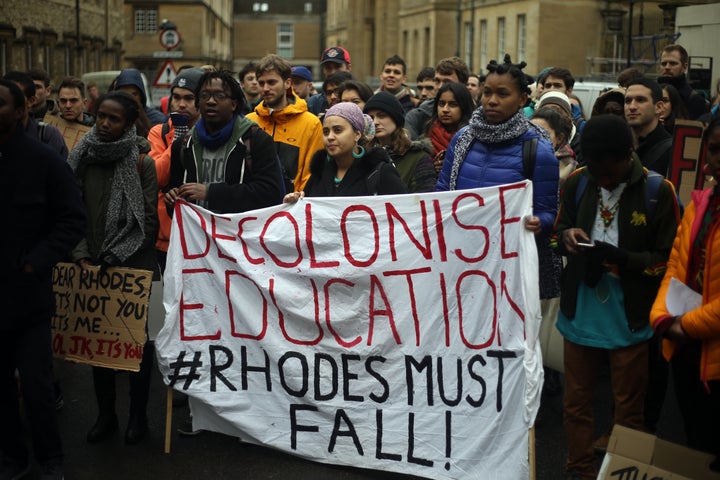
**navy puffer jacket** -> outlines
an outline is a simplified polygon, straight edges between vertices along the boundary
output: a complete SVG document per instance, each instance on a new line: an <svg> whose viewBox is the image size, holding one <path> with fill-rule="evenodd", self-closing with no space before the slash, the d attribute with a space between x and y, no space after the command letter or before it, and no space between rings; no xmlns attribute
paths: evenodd
<svg viewBox="0 0 720 480"><path fill-rule="evenodd" d="M539 218L544 232L550 232L557 213L559 165L550 143L540 137L531 127L518 138L495 144L489 144L473 141L458 174L456 190L479 188L525 181L522 155L523 143L534 138L538 138L534 172L531 179L533 183L533 214ZM464 127L452 139L446 153L444 163L438 179L436 190L441 191L449 190L450 177L454 159L455 145L460 134L469 127Z"/></svg>

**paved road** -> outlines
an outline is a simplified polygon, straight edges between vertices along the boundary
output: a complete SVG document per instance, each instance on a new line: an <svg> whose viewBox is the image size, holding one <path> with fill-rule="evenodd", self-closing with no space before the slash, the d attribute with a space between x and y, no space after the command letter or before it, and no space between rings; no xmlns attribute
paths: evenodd
<svg viewBox="0 0 720 480"><path fill-rule="evenodd" d="M65 390L65 406L59 415L66 455L66 480L95 480L136 479L140 480L189 479L224 480L229 479L356 480L413 480L411 476L321 464L305 460L270 449L242 443L234 438L207 432L195 437L183 438L173 432L171 454L164 454L165 389L155 369L149 408L150 434L140 445L126 447L121 434L100 445L90 445L85 442L85 435L95 420L96 410L92 389L91 371L89 367L66 362L57 362L56 373ZM561 396L544 397L536 427L537 480L558 480L563 478L564 438L562 427ZM681 441L675 405L673 401L666 403L665 414L660 426L661 436L674 441ZM127 417L127 378L118 378L118 413L123 427ZM610 413L607 404L601 402L596 409L596 415L606 423ZM174 425L187 416L187 409L174 409ZM598 390L605 396L608 392L608 384L604 381Z"/></svg>

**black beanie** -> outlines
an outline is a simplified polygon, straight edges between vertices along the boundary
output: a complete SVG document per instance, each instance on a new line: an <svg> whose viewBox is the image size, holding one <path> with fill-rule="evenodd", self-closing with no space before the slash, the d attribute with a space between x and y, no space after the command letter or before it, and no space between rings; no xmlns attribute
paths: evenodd
<svg viewBox="0 0 720 480"><path fill-rule="evenodd" d="M631 129L624 119L616 115L603 114L591 117L586 123L582 131L580 139L581 151L585 157L597 159L603 159L609 157L628 157L633 147L633 138Z"/></svg>
<svg viewBox="0 0 720 480"><path fill-rule="evenodd" d="M362 112L367 113L372 110L379 110L385 112L391 117L398 128L403 128L405 123L404 110L398 99L393 95L385 91L380 91L372 96L366 103Z"/></svg>

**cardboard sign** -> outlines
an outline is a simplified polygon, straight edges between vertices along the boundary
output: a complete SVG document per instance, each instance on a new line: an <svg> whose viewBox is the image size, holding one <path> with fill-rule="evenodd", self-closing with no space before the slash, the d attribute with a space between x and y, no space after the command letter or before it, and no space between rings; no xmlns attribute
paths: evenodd
<svg viewBox="0 0 720 480"><path fill-rule="evenodd" d="M710 463L714 460L714 456L663 440L649 434L615 424L598 477L599 480L638 480L642 479L665 480L720 480L720 473L712 472L709 468Z"/></svg>
<svg viewBox="0 0 720 480"><path fill-rule="evenodd" d="M672 161L668 178L676 187L683 205L689 205L691 198L691 191L708 187L703 170L705 164L704 149L702 145L702 136L705 125L701 122L686 120L677 120L674 129L673 150Z"/></svg>
<svg viewBox="0 0 720 480"><path fill-rule="evenodd" d="M64 139L69 152L70 152L86 132L87 133L92 127L87 126L76 122L69 122L56 115L46 114L42 121L57 128L58 128Z"/></svg>
<svg viewBox="0 0 720 480"><path fill-rule="evenodd" d="M53 336L52 344L55 357L82 363L116 369L138 371L146 338L146 326L152 275L152 271L124 268L110 268L103 270L93 266L84 276L80 267L73 263L58 263L53 270L53 287L56 304L56 312L52 322Z"/></svg>
<svg viewBox="0 0 720 480"><path fill-rule="evenodd" d="M537 251L533 234L524 228L523 219L532 212L532 186L528 181L494 188L410 195L332 198L315 198L246 213L217 215L182 201L176 205L165 274L164 299L167 316L156 340L158 365L166 383L189 395L195 428L217 431L317 461L411 474L436 479L528 479L528 433L539 407L542 370L538 337L540 312Z"/></svg>

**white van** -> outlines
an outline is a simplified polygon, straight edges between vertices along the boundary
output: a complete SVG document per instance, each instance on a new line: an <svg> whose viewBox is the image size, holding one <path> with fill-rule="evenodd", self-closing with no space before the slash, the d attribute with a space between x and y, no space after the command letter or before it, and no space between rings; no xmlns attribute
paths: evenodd
<svg viewBox="0 0 720 480"><path fill-rule="evenodd" d="M618 87L617 82L593 81L588 81L576 80L572 92L574 94L579 98L582 105L585 116L585 118L589 118L594 104L598 97L607 90Z"/></svg>
<svg viewBox="0 0 720 480"><path fill-rule="evenodd" d="M116 77L120 74L120 70L114 70L110 71L102 71L90 72L83 74L81 78L87 88L88 83L92 81L97 84L98 90L101 94L107 92L110 85ZM152 100L152 92L149 86L146 76L141 72L142 81L146 92L147 98L146 104L148 108L154 107Z"/></svg>

